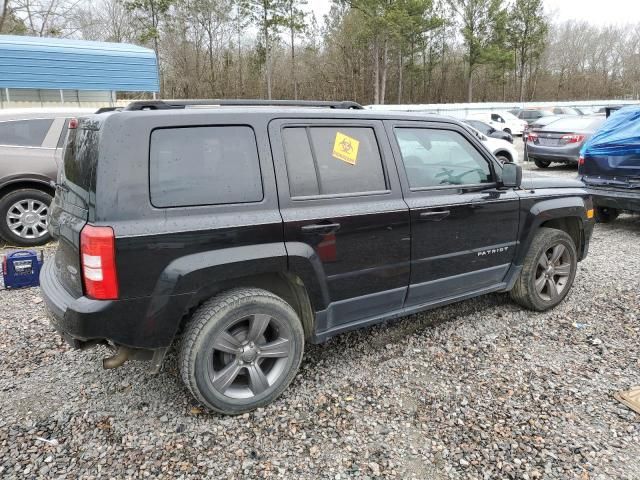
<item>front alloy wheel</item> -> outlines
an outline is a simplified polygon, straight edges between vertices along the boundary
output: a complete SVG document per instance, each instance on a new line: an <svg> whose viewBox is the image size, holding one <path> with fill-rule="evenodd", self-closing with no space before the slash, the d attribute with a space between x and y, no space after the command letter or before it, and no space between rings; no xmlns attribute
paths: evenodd
<svg viewBox="0 0 640 480"><path fill-rule="evenodd" d="M252 288L230 290L207 301L196 311L183 337L180 359L182 379L194 397L212 410L227 414L240 414L271 403L283 392L293 379L301 362L304 345L304 333L300 319L290 305L281 298L265 290Z"/></svg>
<svg viewBox="0 0 640 480"><path fill-rule="evenodd" d="M572 267L570 255L568 249L562 244L557 244L542 253L538 261L535 283L536 290L542 299L549 302L552 302L559 298L567 287L572 271Z"/></svg>
<svg viewBox="0 0 640 480"><path fill-rule="evenodd" d="M564 231L553 228L542 227L536 232L529 249L524 259L522 270L519 277L510 293L511 297L518 303L528 309L539 311L545 311L559 304L567 295L573 283L577 269L577 251L573 239Z"/></svg>

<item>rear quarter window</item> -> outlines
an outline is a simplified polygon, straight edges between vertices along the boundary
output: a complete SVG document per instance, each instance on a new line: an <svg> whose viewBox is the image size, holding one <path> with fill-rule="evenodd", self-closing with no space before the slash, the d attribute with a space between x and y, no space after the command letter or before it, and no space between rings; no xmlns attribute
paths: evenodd
<svg viewBox="0 0 640 480"><path fill-rule="evenodd" d="M23 146L40 147L42 144L52 124L53 119L32 119L30 120L21 120L0 122L0 145Z"/></svg>
<svg viewBox="0 0 640 480"><path fill-rule="evenodd" d="M204 126L198 127L164 128L154 130L151 135L150 158L150 198L153 205L159 208L256 202L262 201L263 192L256 139L252 128L245 126Z"/></svg>

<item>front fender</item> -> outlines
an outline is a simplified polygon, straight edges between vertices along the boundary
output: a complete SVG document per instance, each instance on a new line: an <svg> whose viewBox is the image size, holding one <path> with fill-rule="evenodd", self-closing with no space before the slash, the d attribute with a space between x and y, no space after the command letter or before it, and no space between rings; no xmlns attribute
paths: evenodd
<svg viewBox="0 0 640 480"><path fill-rule="evenodd" d="M518 266L522 264L532 242L534 236L542 224L551 220L566 218L577 218L579 220L580 234L583 242L585 237L584 230L585 230L586 212L585 201L583 196L575 195L577 196L558 197L540 201L535 201L535 199L523 199L522 204L523 210L521 218L521 229L520 240L515 257L515 262ZM576 249L580 250L581 246L579 244Z"/></svg>

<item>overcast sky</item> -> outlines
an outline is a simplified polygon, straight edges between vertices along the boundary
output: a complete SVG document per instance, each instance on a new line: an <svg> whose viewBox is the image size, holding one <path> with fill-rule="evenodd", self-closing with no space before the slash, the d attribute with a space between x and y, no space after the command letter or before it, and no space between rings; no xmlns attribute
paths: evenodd
<svg viewBox="0 0 640 480"><path fill-rule="evenodd" d="M623 24L640 22L640 0L545 0L546 10L554 21L562 21L571 19L586 20L595 23L599 22L604 23L616 23ZM331 3L329 0L308 0L309 7L314 11L321 25L324 14L328 13Z"/></svg>

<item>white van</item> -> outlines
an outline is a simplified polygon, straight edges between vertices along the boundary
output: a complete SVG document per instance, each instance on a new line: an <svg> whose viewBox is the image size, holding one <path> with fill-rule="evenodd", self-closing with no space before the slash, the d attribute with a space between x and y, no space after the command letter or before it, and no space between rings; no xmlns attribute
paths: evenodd
<svg viewBox="0 0 640 480"><path fill-rule="evenodd" d="M513 135L522 135L527 122L518 118L509 112L505 111L494 111L490 112L484 112L472 113L467 116L467 118L472 119L481 120L490 125L497 130L504 131Z"/></svg>

